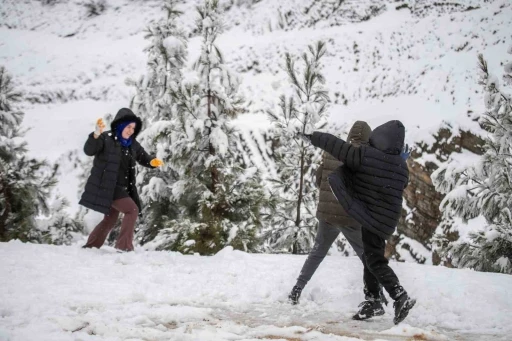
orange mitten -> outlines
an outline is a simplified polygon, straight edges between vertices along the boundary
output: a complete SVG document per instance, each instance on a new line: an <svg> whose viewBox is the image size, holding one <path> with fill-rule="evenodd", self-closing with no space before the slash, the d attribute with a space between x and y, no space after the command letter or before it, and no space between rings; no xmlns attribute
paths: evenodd
<svg viewBox="0 0 512 341"><path fill-rule="evenodd" d="M159 167L163 165L163 161L157 158L150 160L150 165L154 167Z"/></svg>

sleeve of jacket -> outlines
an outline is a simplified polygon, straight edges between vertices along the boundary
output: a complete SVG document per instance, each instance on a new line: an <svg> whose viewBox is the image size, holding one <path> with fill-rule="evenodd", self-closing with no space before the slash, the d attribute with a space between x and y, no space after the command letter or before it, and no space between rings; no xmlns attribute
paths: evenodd
<svg viewBox="0 0 512 341"><path fill-rule="evenodd" d="M95 138L94 137L94 133L91 133L88 137L88 138L84 146L84 153L89 156L94 156L100 153L103 149L104 147L105 137L102 133L97 139Z"/></svg>
<svg viewBox="0 0 512 341"><path fill-rule="evenodd" d="M136 157L136 161L141 165L148 168L156 168L152 166L150 164L151 160L155 158L155 157L147 153L142 146L138 143L136 143L135 146Z"/></svg>
<svg viewBox="0 0 512 341"><path fill-rule="evenodd" d="M406 189L408 186L410 179L410 174L408 170L407 173L407 179L405 183L404 189ZM406 161L406 165L407 167L407 163Z"/></svg>
<svg viewBox="0 0 512 341"><path fill-rule="evenodd" d="M356 170L360 167L362 158L363 148L356 147L349 143L331 134L319 132L314 132L311 141L314 146L318 147L327 152L351 169Z"/></svg>
<svg viewBox="0 0 512 341"><path fill-rule="evenodd" d="M317 186L318 187L322 186L321 185L323 169L324 167L323 162L322 162L316 171L315 178L315 182Z"/></svg>

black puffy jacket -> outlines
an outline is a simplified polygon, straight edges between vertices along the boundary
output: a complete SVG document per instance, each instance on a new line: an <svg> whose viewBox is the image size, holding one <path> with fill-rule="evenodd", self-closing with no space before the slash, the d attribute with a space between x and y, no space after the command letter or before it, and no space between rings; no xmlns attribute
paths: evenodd
<svg viewBox="0 0 512 341"><path fill-rule="evenodd" d="M402 194L408 183L408 168L406 162L400 155L404 143L405 129L401 121L390 121L374 129L370 137L370 145L356 147L330 134L317 132L312 135L312 142L314 146L319 147L344 163L344 166L338 168L329 177L329 183L333 192L345 211L365 228L386 239L394 232L402 212Z"/></svg>
<svg viewBox="0 0 512 341"><path fill-rule="evenodd" d="M113 200L121 158L122 147L115 134L115 126L121 122L130 121L136 121L136 126L130 150L132 154L132 163L130 167L135 168L135 160L141 165L150 168L154 168L150 165L150 161L155 157L149 155L144 149L136 140L136 138L142 128L142 121L129 109L123 108L117 114L111 125L111 131L103 132L96 140L91 132L84 146L84 153L89 156L94 156L93 165L79 204L104 214L108 214ZM139 209L139 213L142 212L140 201L136 187L134 184L130 195L137 205ZM134 172L130 172L131 176L129 182L135 184L136 176Z"/></svg>

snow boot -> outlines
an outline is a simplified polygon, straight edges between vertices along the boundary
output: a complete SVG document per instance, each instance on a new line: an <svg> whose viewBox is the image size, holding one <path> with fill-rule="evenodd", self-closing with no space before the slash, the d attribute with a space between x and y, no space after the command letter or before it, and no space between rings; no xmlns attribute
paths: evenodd
<svg viewBox="0 0 512 341"><path fill-rule="evenodd" d="M297 286L294 286L291 292L288 297L289 302L293 305L295 305L299 303L300 296L303 289Z"/></svg>
<svg viewBox="0 0 512 341"><path fill-rule="evenodd" d="M416 302L416 300L409 297L407 293L404 293L396 299L393 305L395 309L395 316L393 320L394 324L396 325L403 321L407 316L409 312L410 309L412 309Z"/></svg>
<svg viewBox="0 0 512 341"><path fill-rule="evenodd" d="M365 320L375 316L380 316L384 314L385 312L383 308L382 303L380 299L375 299L377 300L368 300L364 301L360 304L359 305L360 309L359 310L352 318L354 320Z"/></svg>

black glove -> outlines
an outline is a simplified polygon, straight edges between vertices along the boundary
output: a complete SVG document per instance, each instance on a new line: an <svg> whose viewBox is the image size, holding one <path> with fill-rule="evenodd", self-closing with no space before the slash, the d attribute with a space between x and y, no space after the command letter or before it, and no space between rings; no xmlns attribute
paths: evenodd
<svg viewBox="0 0 512 341"><path fill-rule="evenodd" d="M310 134L304 134L299 132L296 136L302 140L307 143L311 143L311 141L312 135Z"/></svg>

